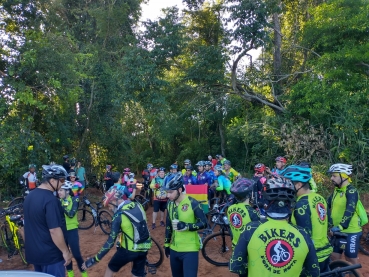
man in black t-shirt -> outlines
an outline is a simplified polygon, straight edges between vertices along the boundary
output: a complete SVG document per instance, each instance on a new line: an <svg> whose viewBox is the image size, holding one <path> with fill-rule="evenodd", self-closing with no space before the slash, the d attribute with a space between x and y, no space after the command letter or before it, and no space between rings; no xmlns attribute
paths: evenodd
<svg viewBox="0 0 369 277"><path fill-rule="evenodd" d="M68 175L65 169L59 165L43 165L42 178L42 182L40 186L29 193L24 203L24 218L25 240L25 252L27 262L34 265L35 271L47 273L57 277L65 277L65 266L71 262L72 256L65 242L63 231L66 231L64 214L59 200L52 194L57 191L61 187Z"/></svg>
<svg viewBox="0 0 369 277"><path fill-rule="evenodd" d="M106 165L106 171L104 175L104 179L106 186L106 191L107 191L114 185L114 181L112 179L112 170L111 172L112 166L110 165Z"/></svg>
<svg viewBox="0 0 369 277"><path fill-rule="evenodd" d="M69 162L69 157L68 155L64 155L63 157L64 163L63 161L63 166L67 173L68 173L71 167L70 163Z"/></svg>

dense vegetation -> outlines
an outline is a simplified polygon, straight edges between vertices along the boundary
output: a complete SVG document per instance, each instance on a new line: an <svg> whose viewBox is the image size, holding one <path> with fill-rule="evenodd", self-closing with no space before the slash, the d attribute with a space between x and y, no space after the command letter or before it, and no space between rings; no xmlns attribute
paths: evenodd
<svg viewBox="0 0 369 277"><path fill-rule="evenodd" d="M196 162L210 154L221 153L231 160L235 168L246 173L259 161L272 166L275 155L286 155L290 162L307 160L313 163L318 183L323 181L323 174L330 163L337 162L354 163L356 180L363 185L368 180L369 130L368 88L369 66L369 3L364 0L220 0L215 1L185 0L186 10L180 12L175 6L165 10L162 17L155 21L139 22L142 0L89 1L75 0L0 0L0 55L0 189L5 197L12 193L18 176L26 170L29 163L40 165L54 161L62 164L62 156L67 153L81 160L89 171L99 173L108 162L118 171L127 166L139 172L147 162L167 166L176 160L181 164L186 157ZM260 53L259 57L249 54L257 49Z"/></svg>

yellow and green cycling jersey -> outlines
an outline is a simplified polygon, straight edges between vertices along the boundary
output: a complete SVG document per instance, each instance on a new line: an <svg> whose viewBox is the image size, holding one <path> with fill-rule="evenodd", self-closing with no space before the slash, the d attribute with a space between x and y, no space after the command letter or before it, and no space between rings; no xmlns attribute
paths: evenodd
<svg viewBox="0 0 369 277"><path fill-rule="evenodd" d="M165 247L169 247L173 250L177 252L192 252L199 251L201 243L200 244L201 240L197 231L202 229L207 226L207 222L206 217L202 208L198 201L191 197L186 195L182 201L177 206L175 202L172 201L168 202L167 209L166 227L165 240ZM184 222L188 226L188 230L184 231L178 231L172 229L172 220L177 218L180 222Z"/></svg>
<svg viewBox="0 0 369 277"><path fill-rule="evenodd" d="M328 206L330 215L331 225L334 226L338 226L342 232L347 233L357 233L362 231L360 224L360 219L356 211L356 207L359 199L359 195L357 189L353 185L349 184L349 185L339 188L336 187L332 195L328 199Z"/></svg>
<svg viewBox="0 0 369 277"><path fill-rule="evenodd" d="M247 204L243 203L238 203L230 206L227 211L227 216L229 221L229 225L231 229L232 239L232 245L233 249L234 247L237 243L240 235L245 229L246 224L247 224L252 221L256 221L260 220L260 217L258 212Z"/></svg>
<svg viewBox="0 0 369 277"><path fill-rule="evenodd" d="M196 177L197 175L197 174L196 170L192 170L192 175ZM183 176L185 175L186 171L186 169L182 169L181 172Z"/></svg>
<svg viewBox="0 0 369 277"><path fill-rule="evenodd" d="M239 274L247 274L250 276L275 277L275 276L288 277L304 276L315 277L320 276L319 265L313 243L308 235L302 228L293 225L284 220L279 220L269 219L265 222L253 221L246 225L245 231L241 235L230 260L230 271Z"/></svg>
<svg viewBox="0 0 369 277"><path fill-rule="evenodd" d="M329 220L328 219L328 209L326 201L322 196L314 192L309 193L298 197L291 218L291 222L296 225L303 228L308 233L312 240L317 253L318 261L322 262L327 259L330 255L332 253L333 249L327 237Z"/></svg>
<svg viewBox="0 0 369 277"><path fill-rule="evenodd" d="M67 230L70 230L77 229L79 224L78 225L77 213L79 205L79 198L77 197L73 197L69 196L64 199L60 199L64 212L66 222L66 226Z"/></svg>
<svg viewBox="0 0 369 277"><path fill-rule="evenodd" d="M228 178L231 182L232 184L240 175L241 174L234 169L235 168L230 168L229 172L227 173L224 169L223 171L226 177L228 177Z"/></svg>
<svg viewBox="0 0 369 277"><path fill-rule="evenodd" d="M135 202L131 202L130 200L126 200L118 207L118 211L114 214L111 225L111 231L109 236L107 240L97 254L96 254L95 258L98 262L105 256L114 245L117 238L120 233L122 233L120 241L120 247L121 247L133 252L146 252L151 246L151 237L146 242L139 244L135 244L133 240L134 236L133 226L130 220L122 211L127 210L134 208L136 204L142 210L142 214L146 220L146 215L142 207L139 203Z"/></svg>

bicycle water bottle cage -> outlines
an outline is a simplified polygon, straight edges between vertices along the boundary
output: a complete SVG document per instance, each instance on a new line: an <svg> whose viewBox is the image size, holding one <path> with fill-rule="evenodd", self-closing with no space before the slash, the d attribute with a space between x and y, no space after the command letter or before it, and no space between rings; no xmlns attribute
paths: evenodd
<svg viewBox="0 0 369 277"><path fill-rule="evenodd" d="M22 216L20 215L12 215L14 216L10 216L10 220L11 222L15 222L19 220Z"/></svg>
<svg viewBox="0 0 369 277"><path fill-rule="evenodd" d="M103 207L101 202L97 202L96 204L98 209L102 209Z"/></svg>

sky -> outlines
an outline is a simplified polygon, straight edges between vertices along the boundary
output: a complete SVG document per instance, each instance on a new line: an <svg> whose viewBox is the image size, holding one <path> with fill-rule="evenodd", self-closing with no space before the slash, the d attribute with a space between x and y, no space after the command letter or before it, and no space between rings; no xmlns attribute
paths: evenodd
<svg viewBox="0 0 369 277"><path fill-rule="evenodd" d="M176 5L179 9L181 9L185 6L182 4L182 0L149 0L149 1L148 5L143 4L142 7L142 15L141 20L151 19L152 20L158 18L161 14L161 9L174 6Z"/></svg>

